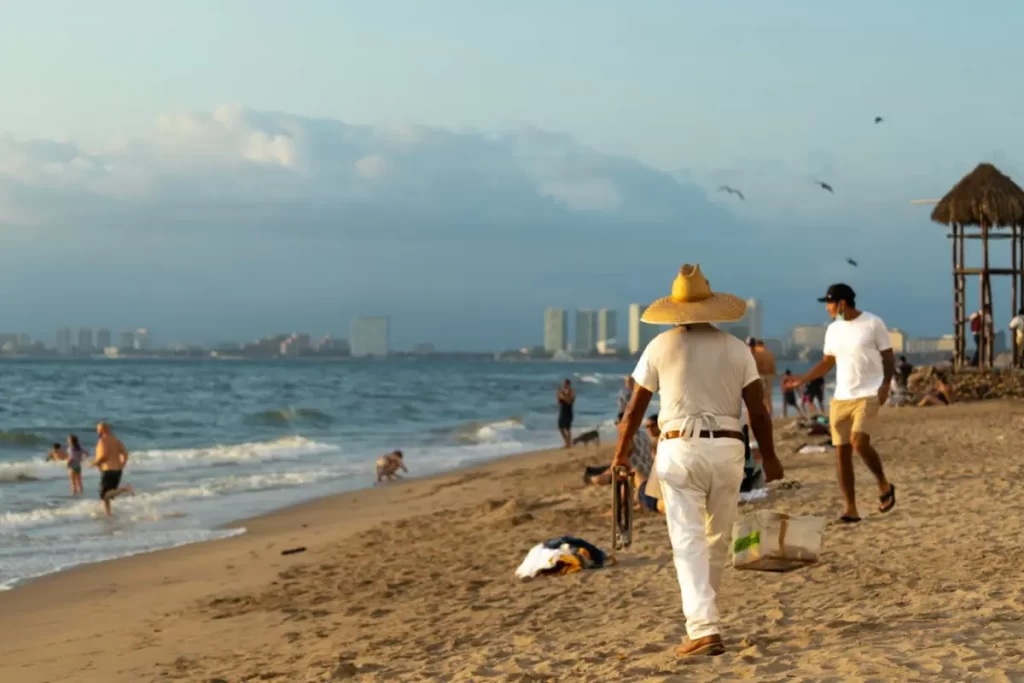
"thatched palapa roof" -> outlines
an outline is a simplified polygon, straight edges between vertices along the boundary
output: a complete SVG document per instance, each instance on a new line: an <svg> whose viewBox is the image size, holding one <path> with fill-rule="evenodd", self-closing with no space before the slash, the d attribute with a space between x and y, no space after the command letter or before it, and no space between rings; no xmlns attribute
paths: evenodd
<svg viewBox="0 0 1024 683"><path fill-rule="evenodd" d="M958 183L937 203L930 217L933 221L944 224L980 225L984 223L990 227L1009 227L1015 225L1024 225L1024 190L990 163L982 163Z"/></svg>

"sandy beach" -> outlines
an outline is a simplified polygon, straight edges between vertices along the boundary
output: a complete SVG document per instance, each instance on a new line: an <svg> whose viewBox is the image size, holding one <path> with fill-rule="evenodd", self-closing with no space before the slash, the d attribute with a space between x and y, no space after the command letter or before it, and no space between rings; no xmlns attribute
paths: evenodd
<svg viewBox="0 0 1024 683"><path fill-rule="evenodd" d="M635 546L611 568L520 583L512 574L532 544L571 532L607 549L609 491L581 487L581 465L610 458L610 449L538 452L509 458L455 473L327 498L244 522L243 536L82 567L38 580L0 595L0 680L13 682L268 681L733 681L1024 681L1024 468L1017 437L1024 426L1024 403L990 402L945 408L884 410L876 442L900 497L895 512L875 514L877 491L862 465L857 468L862 524L827 529L821 563L787 575L727 570L720 599L728 651L724 656L683 664L672 653L685 631L664 520L647 514L637 521ZM797 445L811 440L781 423L776 430L788 475L804 485L750 506L832 517L839 511L833 455L795 455ZM283 557L280 551L299 546L307 551Z"/></svg>

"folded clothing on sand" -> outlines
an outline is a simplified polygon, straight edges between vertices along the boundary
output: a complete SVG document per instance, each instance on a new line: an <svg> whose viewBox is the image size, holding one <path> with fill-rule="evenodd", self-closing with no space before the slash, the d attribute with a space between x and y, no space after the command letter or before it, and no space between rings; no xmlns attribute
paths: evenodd
<svg viewBox="0 0 1024 683"><path fill-rule="evenodd" d="M559 575L577 572L586 569L602 568L609 558L602 550L582 539L569 536L563 536L537 545L530 550L523 562L516 571L516 576L521 579L531 578L543 574L555 574Z"/></svg>

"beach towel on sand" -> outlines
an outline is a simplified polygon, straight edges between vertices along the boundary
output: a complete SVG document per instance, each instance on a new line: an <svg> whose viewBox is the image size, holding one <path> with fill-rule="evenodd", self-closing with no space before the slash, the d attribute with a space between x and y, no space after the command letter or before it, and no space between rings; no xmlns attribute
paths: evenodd
<svg viewBox="0 0 1024 683"><path fill-rule="evenodd" d="M533 578L541 574L551 574L562 575L576 572L586 569L594 569L601 568L612 559L601 550L583 539L567 536L546 541L532 548L516 572L516 576L521 579Z"/></svg>

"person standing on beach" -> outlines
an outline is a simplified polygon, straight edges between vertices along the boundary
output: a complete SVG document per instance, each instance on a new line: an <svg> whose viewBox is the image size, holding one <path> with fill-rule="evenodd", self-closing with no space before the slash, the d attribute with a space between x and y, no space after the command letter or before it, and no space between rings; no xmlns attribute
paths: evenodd
<svg viewBox="0 0 1024 683"><path fill-rule="evenodd" d="M903 390L906 391L909 389L909 378L913 371L913 366L908 361L906 357L901 355L896 369L898 382Z"/></svg>
<svg viewBox="0 0 1024 683"><path fill-rule="evenodd" d="M95 451L95 457L90 466L99 468L101 474L99 494L106 514L111 516L111 501L115 498L126 493L133 494L135 490L130 486L120 486L123 472L128 460L128 453L122 441L115 436L109 424L102 422L97 425L96 431L99 437Z"/></svg>
<svg viewBox="0 0 1024 683"><path fill-rule="evenodd" d="M787 382L791 381L792 375L790 370L786 368L781 384L783 402L782 411L782 417L788 417L788 408L792 407L798 415L803 416L803 408L798 402L797 396L795 388L787 388Z"/></svg>
<svg viewBox="0 0 1024 683"><path fill-rule="evenodd" d="M1018 313L1009 322L1009 327L1016 343L1016 356L1013 362L1020 366L1022 360L1024 360L1024 307L1018 311Z"/></svg>
<svg viewBox="0 0 1024 683"><path fill-rule="evenodd" d="M766 404L769 414L773 414L773 385L776 372L776 361L773 353L767 349L763 341L750 337L748 343L762 382Z"/></svg>
<svg viewBox="0 0 1024 683"><path fill-rule="evenodd" d="M83 493L82 480L82 461L88 458L89 454L81 447L77 436L73 434L68 436L67 463L72 491L72 495L78 495Z"/></svg>
<svg viewBox="0 0 1024 683"><path fill-rule="evenodd" d="M634 381L631 375L624 378L624 388L619 391L618 398L618 409L616 422L618 423L622 418L625 410L632 396L634 385Z"/></svg>
<svg viewBox="0 0 1024 683"><path fill-rule="evenodd" d="M565 379L563 384L557 391L556 397L558 404L558 428L564 442L564 448L569 450L572 446L572 442L571 431L573 419L573 407L575 399L575 392L569 379Z"/></svg>
<svg viewBox="0 0 1024 683"><path fill-rule="evenodd" d="M975 350L971 362L971 366L977 366L979 362L981 347L980 348L981 341L982 319L980 311L969 314L971 315L968 318L972 335L975 343Z"/></svg>
<svg viewBox="0 0 1024 683"><path fill-rule="evenodd" d="M883 513L892 510L896 503L895 488L886 478L880 456L871 443L872 426L880 406L887 402L895 367L894 356L887 328L879 317L855 307L855 291L847 285L838 283L829 287L825 296L818 301L824 302L832 322L826 330L822 360L806 374L790 383L794 388L806 382L823 377L835 366L836 370L836 385L830 407L829 419L833 443L836 448L839 485L844 499L844 510L839 520L845 523L860 522L855 493L855 479L852 456L855 449L876 479L879 492L879 511Z"/></svg>
<svg viewBox="0 0 1024 683"><path fill-rule="evenodd" d="M749 420L761 449L767 482L782 478L784 473L774 449L771 418L764 399L764 388L753 356L743 342L711 324L739 321L747 309L743 300L733 295L713 292L698 265L683 265L673 283L671 296L658 300L645 310L642 320L647 323L676 326L656 337L644 350L634 372L635 390L624 416L612 466L629 466L630 447L654 393L661 394L658 421L661 435L651 479L656 476L664 506L686 621L687 637L677 651L680 658L724 653L716 600L730 544L732 523L737 513L737 498L744 475L745 447L741 421L741 404L746 404Z"/></svg>

